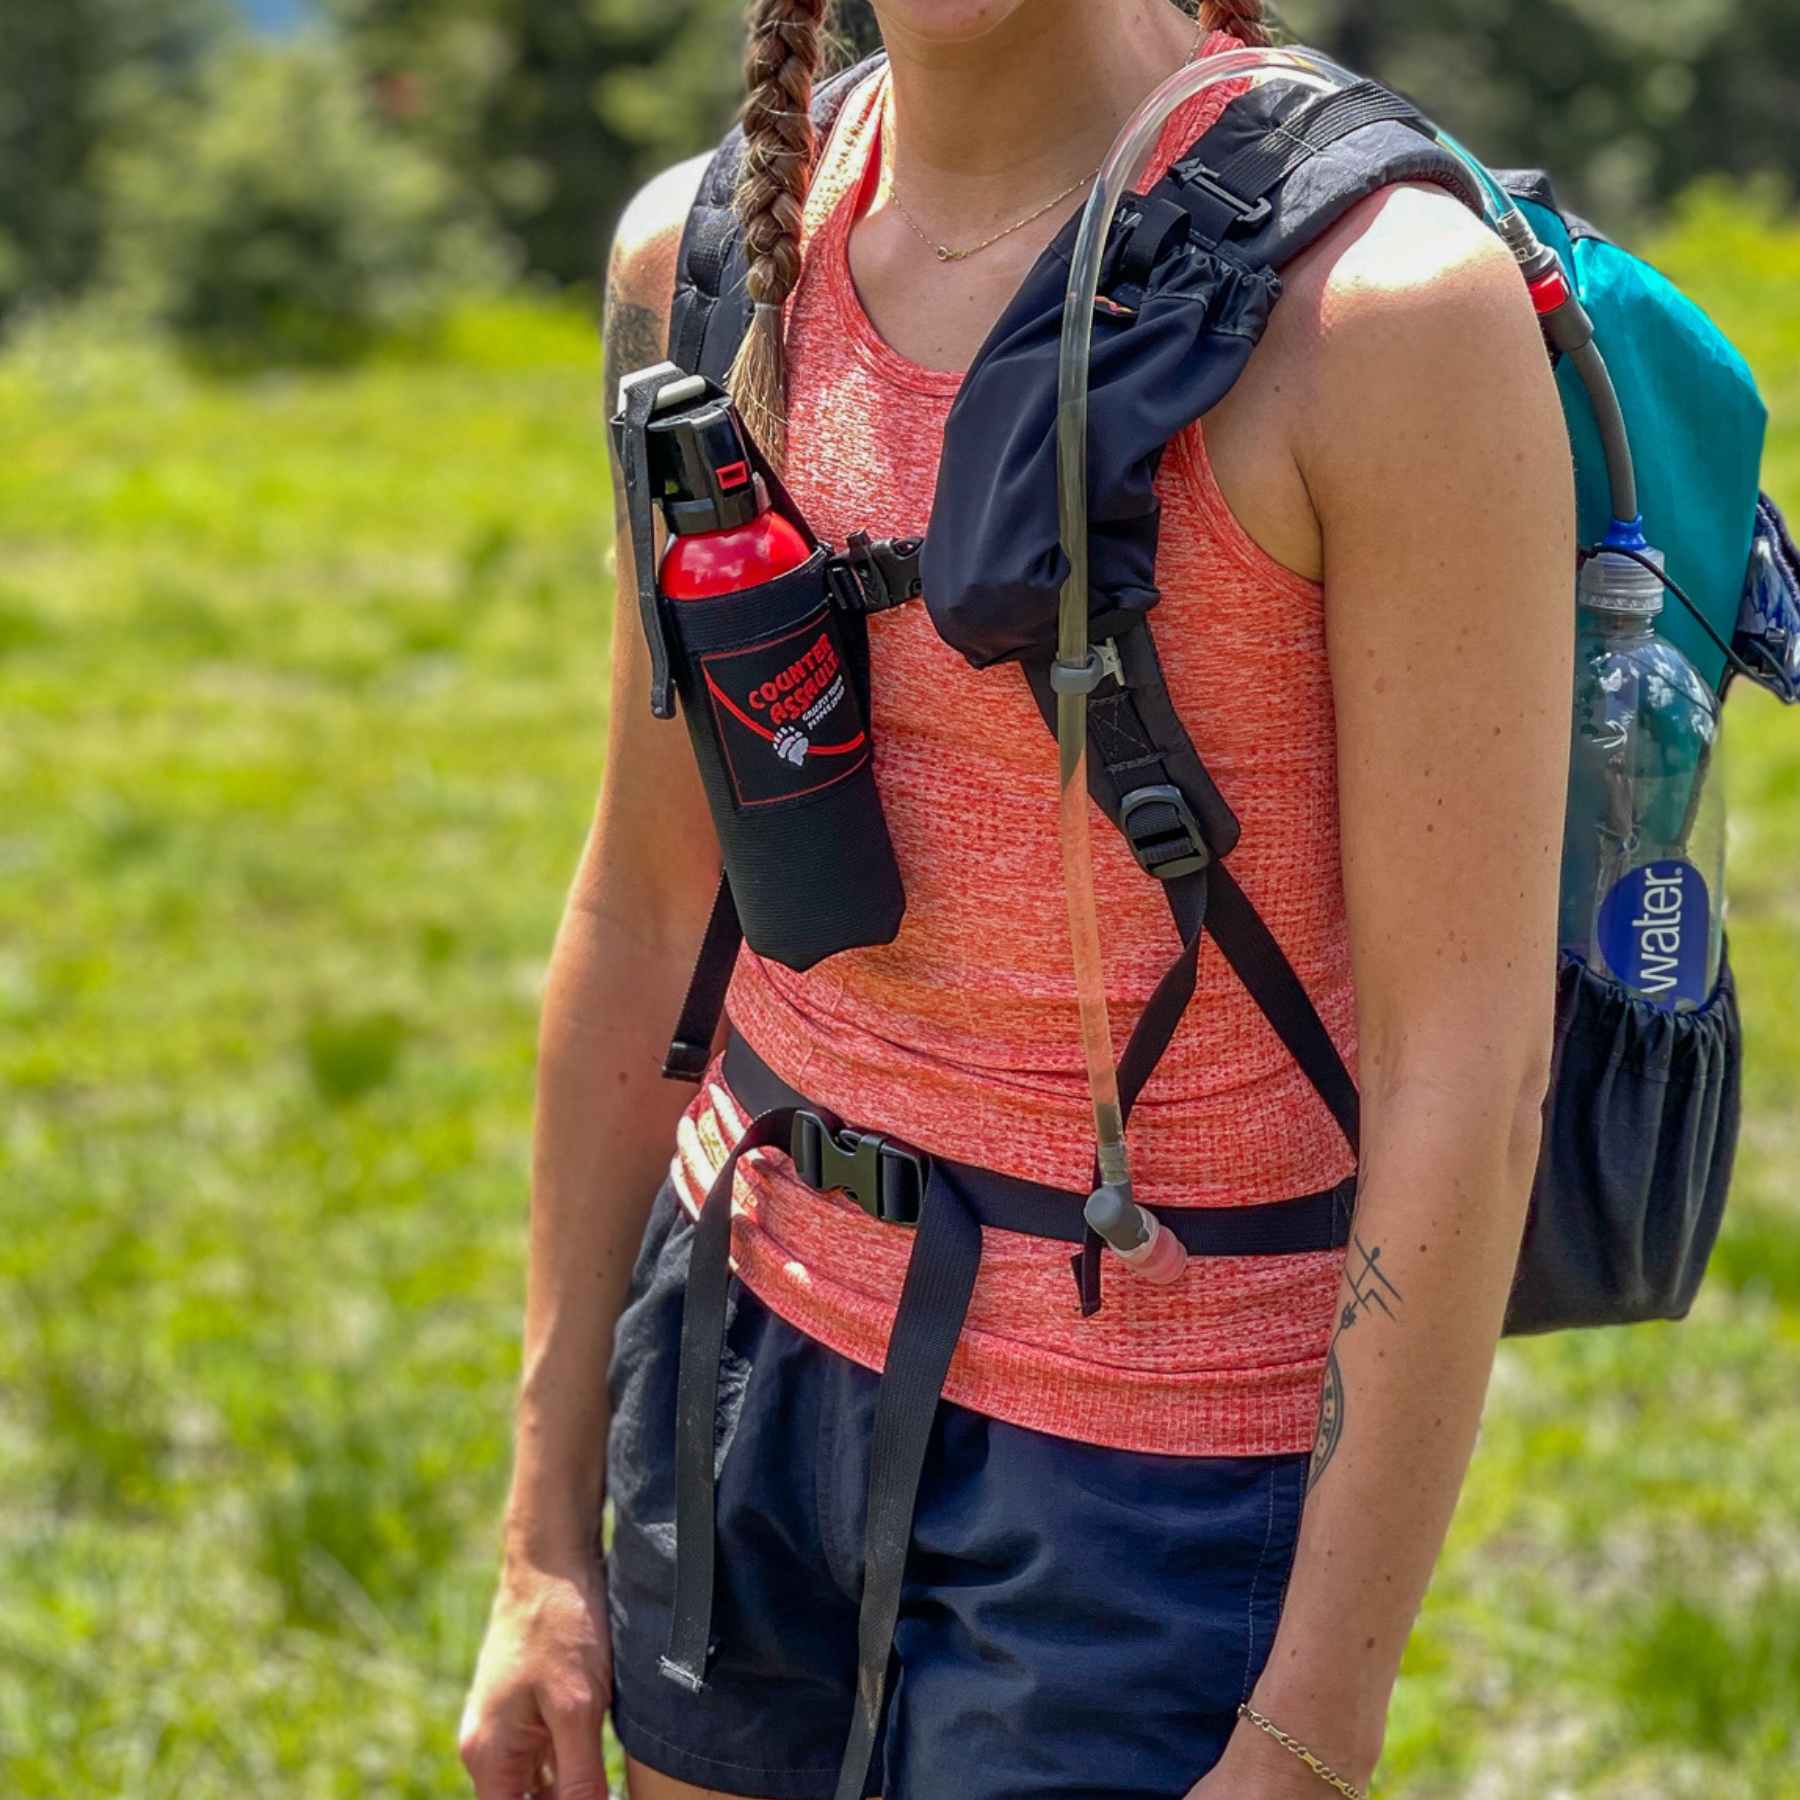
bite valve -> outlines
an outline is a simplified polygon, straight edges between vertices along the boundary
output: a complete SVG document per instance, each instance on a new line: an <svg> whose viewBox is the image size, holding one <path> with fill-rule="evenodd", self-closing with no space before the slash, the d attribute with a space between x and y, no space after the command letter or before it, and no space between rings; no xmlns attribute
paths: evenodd
<svg viewBox="0 0 1800 1800"><path fill-rule="evenodd" d="M1085 1220L1131 1270L1156 1285L1170 1285L1180 1279L1189 1256L1182 1242L1157 1218L1135 1202L1128 1185L1107 1184L1092 1192L1084 1207Z"/></svg>

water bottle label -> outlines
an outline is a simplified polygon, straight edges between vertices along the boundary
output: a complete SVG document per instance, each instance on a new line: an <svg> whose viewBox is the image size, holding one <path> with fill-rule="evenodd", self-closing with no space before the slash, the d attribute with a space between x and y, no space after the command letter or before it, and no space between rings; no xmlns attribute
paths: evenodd
<svg viewBox="0 0 1800 1800"><path fill-rule="evenodd" d="M1680 1001L1698 1006L1706 1002L1710 912L1710 899L1704 879L1694 866L1682 859L1655 861L1632 870L1613 885L1602 902L1597 919L1597 940L1606 964L1616 981L1662 1007L1673 1009Z"/></svg>
<svg viewBox="0 0 1800 1800"><path fill-rule="evenodd" d="M703 654L699 660L717 724L718 737L740 808L798 798L847 778L869 761L869 741L826 605L796 627L753 645Z"/></svg>

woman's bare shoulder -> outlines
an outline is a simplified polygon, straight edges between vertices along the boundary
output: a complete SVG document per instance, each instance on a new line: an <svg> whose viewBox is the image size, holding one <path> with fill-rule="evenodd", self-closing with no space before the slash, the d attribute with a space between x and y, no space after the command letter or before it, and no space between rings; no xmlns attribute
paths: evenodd
<svg viewBox="0 0 1800 1800"><path fill-rule="evenodd" d="M1441 188L1407 184L1385 190L1356 207L1288 271L1276 322L1290 361L1304 369L1305 406L1297 410L1290 442L1316 501L1322 497L1314 476L1333 469L1348 479L1370 467L1369 443L1435 430L1446 405L1469 411L1497 438L1513 437L1522 456L1567 449L1543 429L1554 384L1537 319L1513 256L1489 226Z"/></svg>
<svg viewBox="0 0 1800 1800"><path fill-rule="evenodd" d="M703 153L668 168L645 184L629 201L615 230L606 279L604 334L607 369L620 375L659 360L665 348L680 238L711 153Z"/></svg>
<svg viewBox="0 0 1800 1800"><path fill-rule="evenodd" d="M1534 318L1515 261L1495 232L1445 189L1411 182L1385 189L1357 205L1284 273L1284 303L1277 313L1286 329L1307 339L1330 360L1356 364L1377 339L1401 345L1421 324L1480 334L1504 319L1506 348L1539 347Z"/></svg>

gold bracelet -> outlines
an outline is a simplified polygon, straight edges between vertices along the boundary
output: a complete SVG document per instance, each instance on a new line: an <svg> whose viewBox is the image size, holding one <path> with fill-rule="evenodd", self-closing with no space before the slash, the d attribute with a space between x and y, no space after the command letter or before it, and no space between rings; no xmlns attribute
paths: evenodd
<svg viewBox="0 0 1800 1800"><path fill-rule="evenodd" d="M1271 1737L1300 1760L1324 1782L1349 1800L1368 1800L1366 1793L1341 1777L1298 1740L1283 1730L1246 1702L1241 1702L1238 1713Z"/></svg>

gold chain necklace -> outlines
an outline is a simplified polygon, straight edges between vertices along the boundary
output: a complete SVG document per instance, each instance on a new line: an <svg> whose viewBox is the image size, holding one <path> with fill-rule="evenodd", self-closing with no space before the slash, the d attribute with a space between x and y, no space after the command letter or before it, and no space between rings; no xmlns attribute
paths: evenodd
<svg viewBox="0 0 1800 1800"><path fill-rule="evenodd" d="M905 222L917 237L931 248L940 262L960 262L1028 225L1092 180L1099 173L1098 168L1073 183L1030 213L978 243L962 248L954 248L936 241L925 232L904 204L896 186L890 182L890 196Z"/></svg>
<svg viewBox="0 0 1800 1800"><path fill-rule="evenodd" d="M963 248L955 248L940 242L926 232L908 209L899 191L896 172L889 170L889 195L908 228L932 250L939 261L946 263L959 262L989 247L1028 225L1096 178L1101 169L1097 167L1027 214L977 243ZM1184 65L1195 60L1205 39L1205 26L1201 21ZM892 89L890 85L884 108L884 137L892 143L891 118Z"/></svg>

